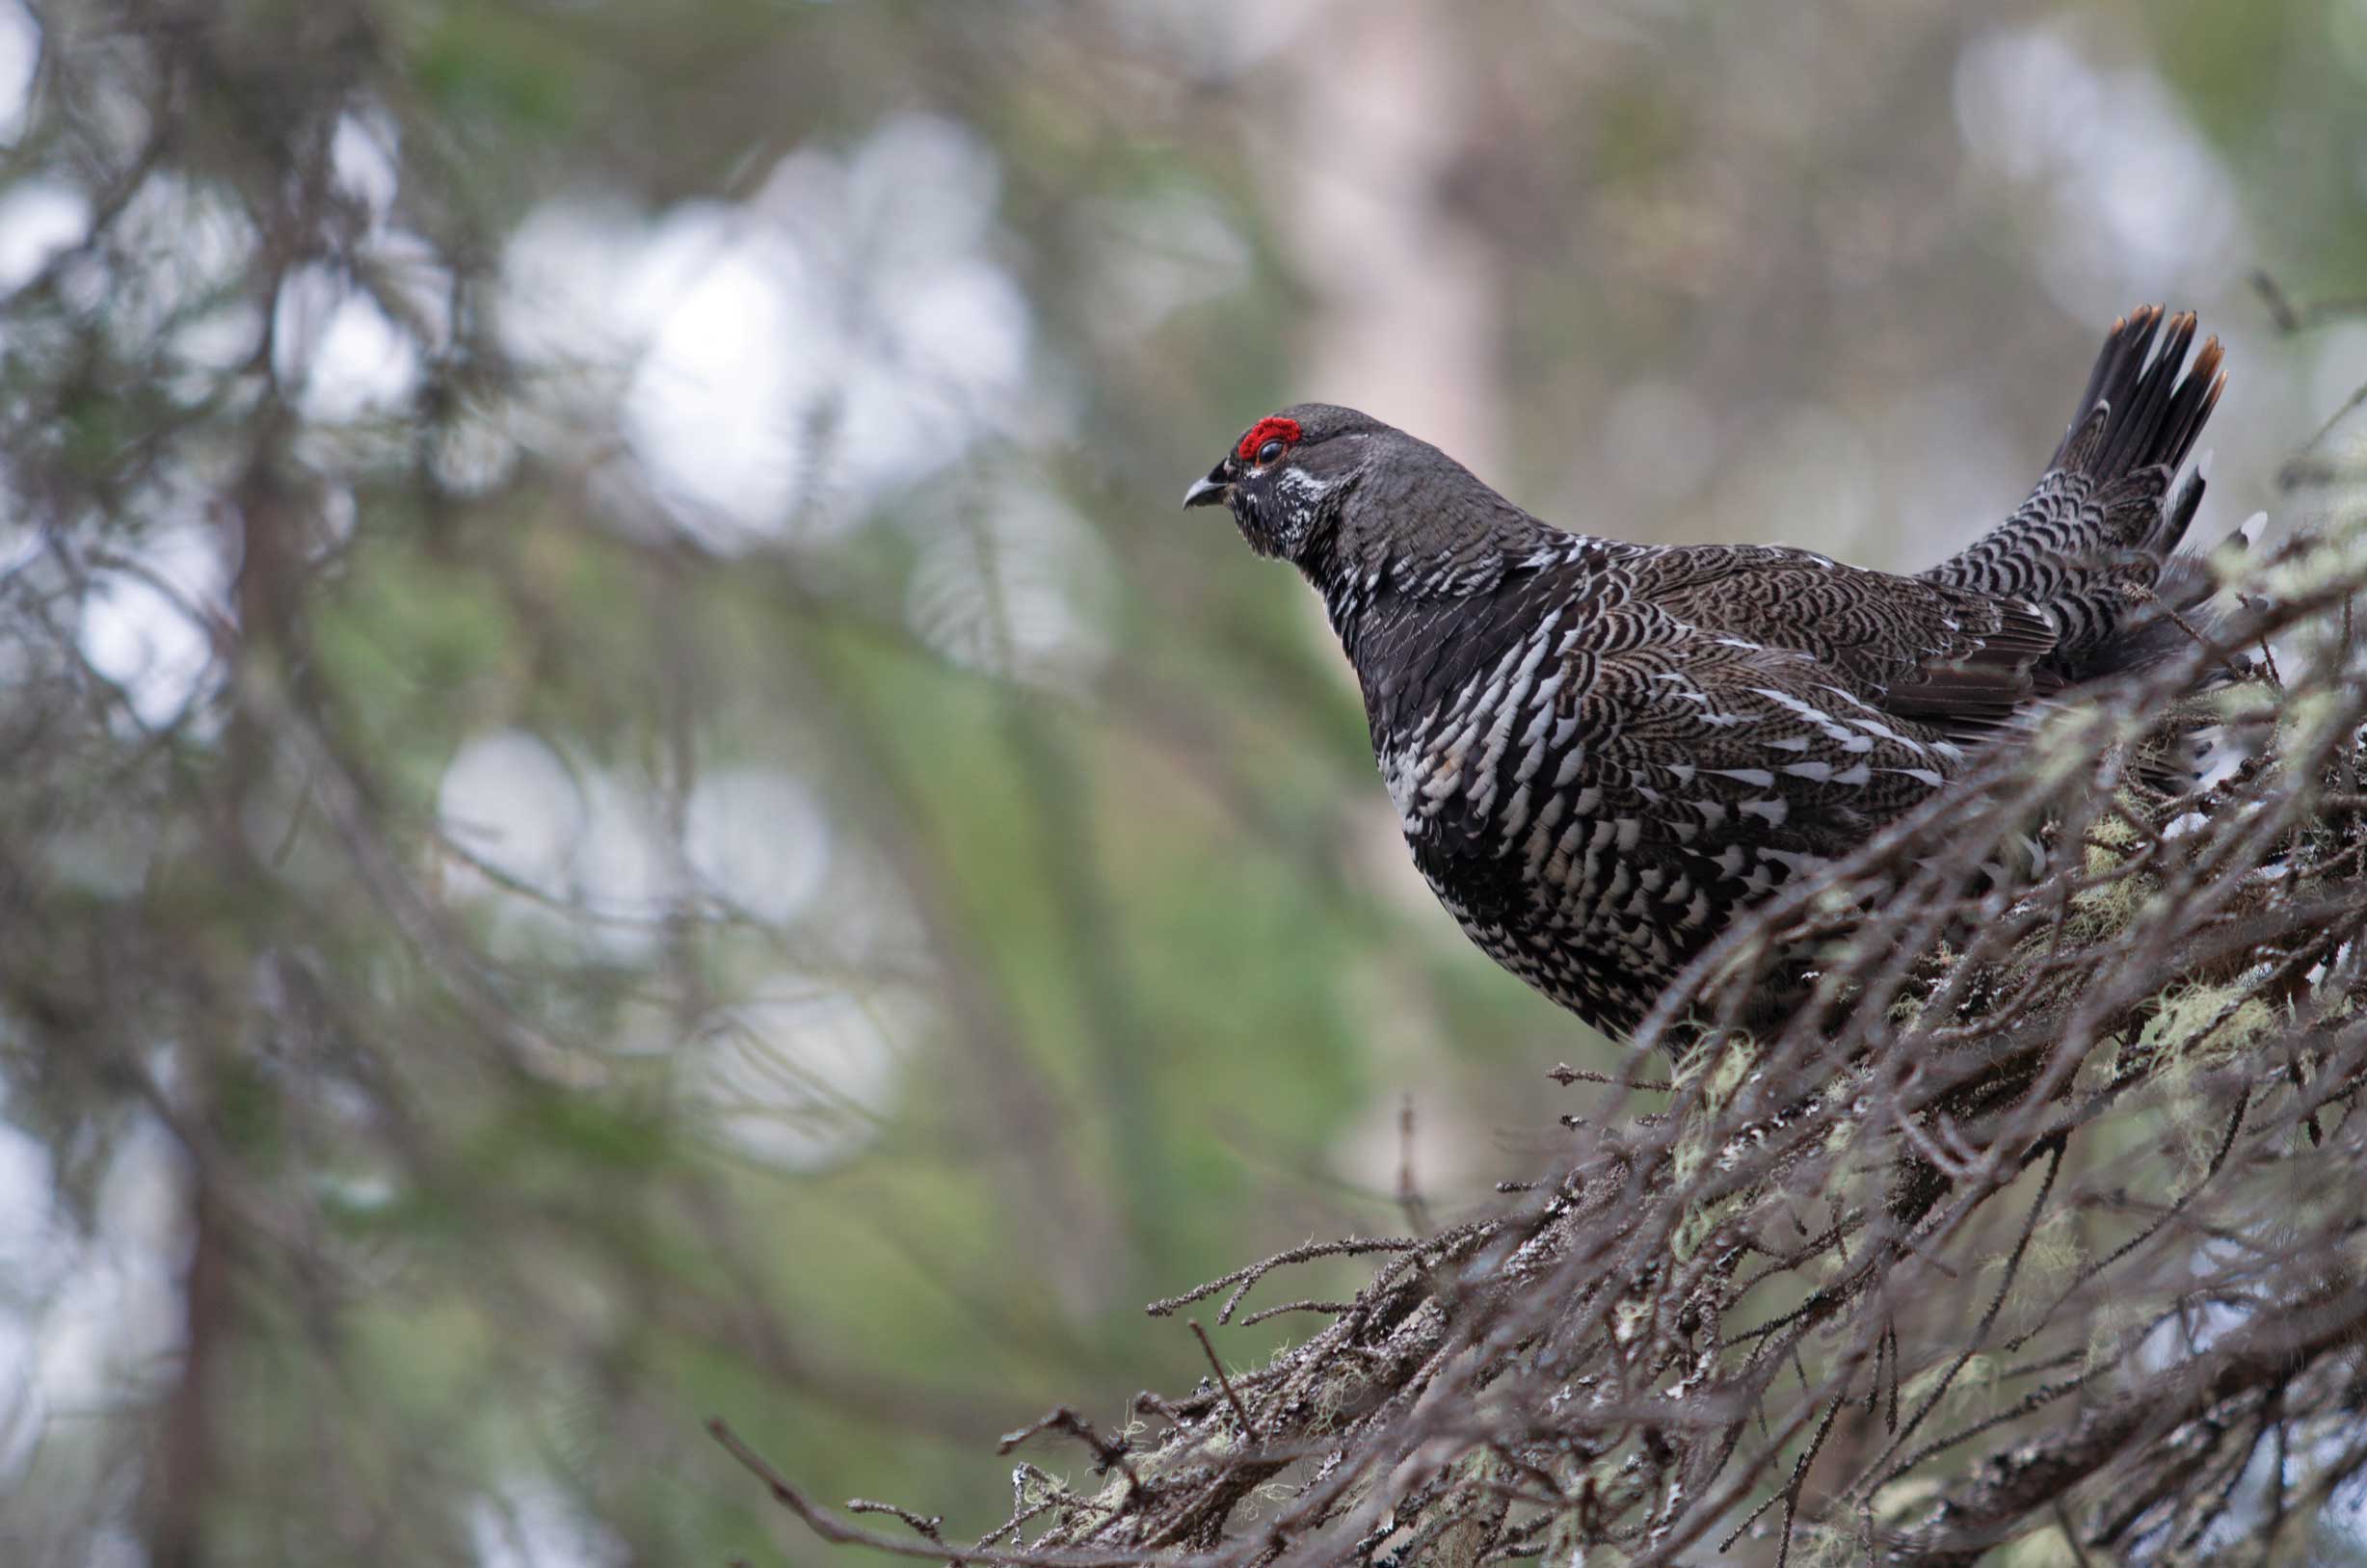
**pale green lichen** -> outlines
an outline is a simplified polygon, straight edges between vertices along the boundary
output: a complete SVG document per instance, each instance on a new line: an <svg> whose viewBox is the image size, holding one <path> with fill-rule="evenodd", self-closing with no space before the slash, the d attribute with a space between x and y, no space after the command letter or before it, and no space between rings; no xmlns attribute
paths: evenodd
<svg viewBox="0 0 2367 1568"><path fill-rule="evenodd" d="M2276 558L2264 558L2244 574L2239 586L2248 597L2275 601L2308 598L2357 580L2367 572L2367 527L2352 524L2329 527L2318 534L2311 548Z"/></svg>
<svg viewBox="0 0 2367 1568"><path fill-rule="evenodd" d="M1864 1560L1865 1544L1856 1530L1809 1521L1795 1521L1793 1528L1790 1559L1805 1568L1848 1568Z"/></svg>
<svg viewBox="0 0 2367 1568"><path fill-rule="evenodd" d="M2115 1367L2128 1373L2127 1352L2133 1338L2143 1332L2153 1310L2145 1303L2107 1298L2090 1308L2083 1363L2085 1372L2090 1376Z"/></svg>
<svg viewBox="0 0 2367 1568"><path fill-rule="evenodd" d="M2003 1326L2013 1330L2037 1326L2075 1282L2090 1257L2082 1240L2082 1216L2068 1209L2049 1213L2032 1234L2006 1303Z"/></svg>
<svg viewBox="0 0 2367 1568"><path fill-rule="evenodd" d="M2064 1533L2061 1525L2049 1525L2004 1546L1998 1558L2000 1568L2083 1568L2095 1559L2085 1555Z"/></svg>
<svg viewBox="0 0 2367 1568"><path fill-rule="evenodd" d="M1671 1238L1671 1250L1677 1261L1684 1262L1695 1257L1717 1232L1750 1205L1752 1198L1747 1192L1737 1192L1708 1203L1689 1203L1678 1221Z"/></svg>
<svg viewBox="0 0 2367 1568"><path fill-rule="evenodd" d="M1899 1390L1902 1408L1917 1408L1946 1382L1946 1390L1939 1406L1943 1412L1954 1412L1993 1395L2007 1363L1997 1356L1974 1354L1951 1376L1953 1362L1936 1363L1903 1383Z"/></svg>
<svg viewBox="0 0 2367 1568"><path fill-rule="evenodd" d="M2179 1063L2220 1063L2248 1051L2285 1021L2280 1011L2259 996L2247 996L2247 986L2198 984L2164 995L2139 1035L2139 1047Z"/></svg>

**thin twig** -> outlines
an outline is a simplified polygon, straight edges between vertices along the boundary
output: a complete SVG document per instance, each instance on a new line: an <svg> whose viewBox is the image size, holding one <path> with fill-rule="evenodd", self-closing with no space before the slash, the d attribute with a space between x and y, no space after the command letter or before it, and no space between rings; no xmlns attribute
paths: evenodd
<svg viewBox="0 0 2367 1568"><path fill-rule="evenodd" d="M1188 1319L1188 1326L1197 1339L1245 1437L1253 1446L1263 1441L1251 1421L1214 1349L1208 1334L1197 1319Z"/></svg>

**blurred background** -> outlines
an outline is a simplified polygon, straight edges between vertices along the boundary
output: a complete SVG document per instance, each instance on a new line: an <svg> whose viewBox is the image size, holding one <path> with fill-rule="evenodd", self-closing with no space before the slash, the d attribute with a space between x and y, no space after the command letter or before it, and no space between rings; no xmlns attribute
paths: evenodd
<svg viewBox="0 0 2367 1568"><path fill-rule="evenodd" d="M2284 461L2367 380L2367 324L2274 309L2256 269L2304 303L2367 291L2367 2L1723 6L1709 0L0 0L0 1558L12 1564L428 1563L550 1568L820 1556L700 1429L720 1413L820 1498L888 1497L974 1532L1007 1510L1011 1470L993 1441L1060 1401L1113 1428L1131 1391L1197 1380L1197 1344L1142 1305L1300 1239L1402 1231L1407 1182L1442 1221L1534 1170L1558 1129L1550 1067L1621 1058L1471 951L1404 862L1346 673L1308 592L1180 495L1258 414L1307 397L1350 403L1437 441L1548 519L1642 541L1781 540L1891 569L1924 566L2013 506L2055 443L2110 317L2145 300L2199 308L2232 361L2204 533L2268 506L2285 527L2326 499ZM1269 1354L1290 1319L1216 1335L1236 1366Z"/></svg>

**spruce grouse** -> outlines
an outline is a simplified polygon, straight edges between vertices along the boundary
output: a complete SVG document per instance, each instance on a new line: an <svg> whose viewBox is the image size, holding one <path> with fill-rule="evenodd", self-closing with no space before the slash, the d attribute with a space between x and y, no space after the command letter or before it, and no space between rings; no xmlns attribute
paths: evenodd
<svg viewBox="0 0 2367 1568"><path fill-rule="evenodd" d="M1607 1033L1629 1035L1678 972L1736 916L1791 877L1848 852L1966 769L1980 744L2050 693L2166 656L2182 635L2158 606L2192 607L2208 595L2209 575L2193 556L2173 556L2204 491L2201 474L2174 481L2225 384L2216 337L2189 358L2196 318L2147 306L2114 324L2059 449L2020 510L1959 554L1914 577L1858 569L1799 548L1741 545L1646 546L1564 531L1527 514L1435 447L1348 408L1305 403L1259 420L1184 497L1185 507L1226 504L1254 551L1292 561L1317 592L1361 684L1376 760L1419 868L1472 940L1524 981Z"/></svg>

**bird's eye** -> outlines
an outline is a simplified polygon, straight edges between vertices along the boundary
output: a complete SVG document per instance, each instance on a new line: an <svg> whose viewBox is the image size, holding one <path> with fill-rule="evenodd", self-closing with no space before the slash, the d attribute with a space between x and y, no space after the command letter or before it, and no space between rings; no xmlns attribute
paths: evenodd
<svg viewBox="0 0 2367 1568"><path fill-rule="evenodd" d="M1273 461L1301 439L1302 429L1296 421L1286 416L1274 415L1258 421L1240 439L1234 451L1235 461L1262 466Z"/></svg>

